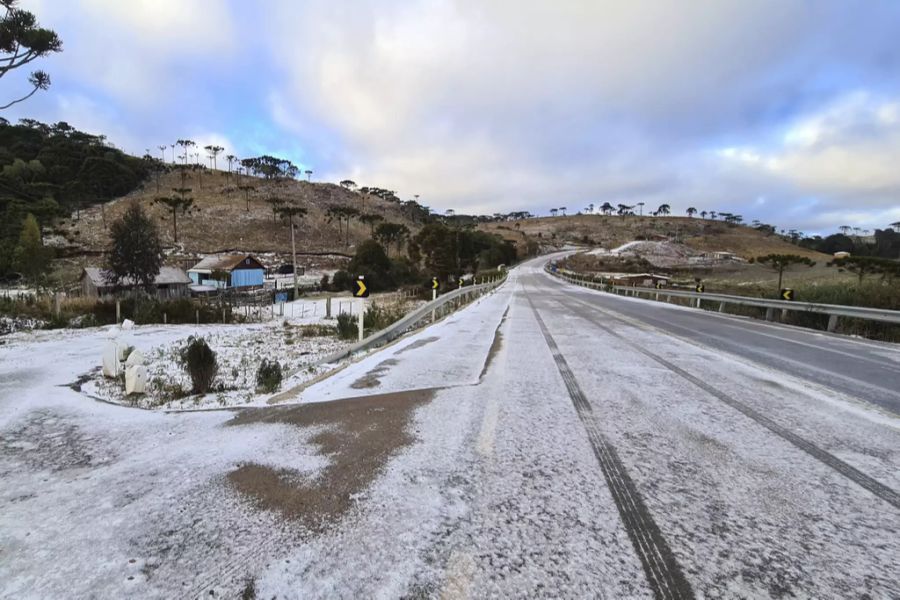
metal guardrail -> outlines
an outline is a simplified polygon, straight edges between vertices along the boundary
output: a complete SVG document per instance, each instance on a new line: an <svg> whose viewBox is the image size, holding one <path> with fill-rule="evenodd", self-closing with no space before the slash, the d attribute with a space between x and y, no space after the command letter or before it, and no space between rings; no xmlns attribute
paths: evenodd
<svg viewBox="0 0 900 600"><path fill-rule="evenodd" d="M322 359L319 364L333 363L359 352L386 344L404 334L407 330L411 329L420 321L431 318L448 304L461 298L465 300L470 296L479 296L494 289L506 281L505 276L494 281L460 288L446 293L416 309L386 328L373 333L362 340L351 345L347 348Z"/></svg>
<svg viewBox="0 0 900 600"><path fill-rule="evenodd" d="M563 271L552 272L548 268L548 272L570 283L593 289L634 296L645 295L654 296L657 301L662 296L668 301L671 297L691 299L695 301L695 306L699 308L701 302L719 302L718 312L724 312L724 305L731 304L763 308L767 309L766 319L770 321L774 320L776 310L805 312L830 316L826 330L833 332L836 328L840 317L869 320L889 323L900 324L900 311L853 306L814 303L750 297L722 294L704 293L666 288L655 288L620 286L579 278Z"/></svg>

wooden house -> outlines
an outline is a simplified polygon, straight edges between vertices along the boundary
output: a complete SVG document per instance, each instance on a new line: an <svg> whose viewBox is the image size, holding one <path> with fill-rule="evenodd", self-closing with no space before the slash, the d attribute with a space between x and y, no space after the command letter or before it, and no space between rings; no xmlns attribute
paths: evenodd
<svg viewBox="0 0 900 600"><path fill-rule="evenodd" d="M239 288L260 287L264 285L266 269L259 260L248 254L230 254L226 255L207 256L188 270L188 275L195 286L212 286L218 288Z"/></svg>
<svg viewBox="0 0 900 600"><path fill-rule="evenodd" d="M135 282L128 277L117 284L110 283L107 278L108 271L95 267L87 267L83 269L81 280L81 292L86 297L102 298L132 292L135 288ZM154 281L155 296L162 299L185 297L189 295L189 285L191 281L187 274L180 268L163 266Z"/></svg>

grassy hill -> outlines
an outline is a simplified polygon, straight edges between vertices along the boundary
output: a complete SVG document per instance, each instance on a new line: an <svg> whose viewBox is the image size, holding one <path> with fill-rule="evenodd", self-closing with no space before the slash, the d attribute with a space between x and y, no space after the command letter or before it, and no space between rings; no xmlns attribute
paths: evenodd
<svg viewBox="0 0 900 600"><path fill-rule="evenodd" d="M826 260L826 255L792 244L775 235L767 234L749 227L729 225L723 222L697 218L675 217L577 215L564 217L549 217L508 222L483 224L482 228L499 234L521 245L533 239L544 245L559 246L569 243L594 246L610 249L638 239L662 239L677 240L699 251L728 251L746 259L771 253L794 254L805 256L818 260Z"/></svg>
<svg viewBox="0 0 900 600"><path fill-rule="evenodd" d="M108 246L109 240L107 224L120 215L130 201L137 201L159 222L164 245L171 251L184 254L209 253L238 249L254 252L291 252L290 230L286 223L273 215L272 206L265 199L272 197L286 198L307 209L308 213L297 225L297 251L347 253L358 242L369 237L370 227L355 220L351 222L349 237L339 230L337 222L329 222L325 212L332 206L351 206L363 213L378 213L387 221L416 226L404 217L399 206L376 197L357 193L333 184L291 180L278 182L243 176L240 184L253 186L248 204L244 191L238 189L234 178L221 171L205 171L202 176L202 187L196 172L188 182L196 211L189 215L178 215L178 244L174 241L171 212L164 206L153 202L160 195L172 195L171 189L180 187L180 179L177 173L166 174L160 177L159 194L154 180L146 182L142 189L107 203L81 212L80 218L66 219L57 230L71 244L86 251L100 251Z"/></svg>
<svg viewBox="0 0 900 600"><path fill-rule="evenodd" d="M53 230L53 243L59 247L58 276L71 281L85 264L98 264L109 243L108 226L132 201L138 202L157 220L170 261L188 263L198 255L229 251L244 251L287 259L291 250L290 228L279 218L275 218L268 197L285 198L307 209L308 213L297 225L297 250L307 264L336 264L322 254L352 255L357 244L371 236L371 226L352 219L349 230L327 217L330 206L351 206L361 213L379 215L386 222L403 223L415 233L422 225L411 219L400 204L331 184L289 180L279 182L246 176L239 179L224 171L191 172L185 186L190 187L196 211L189 215L178 215L178 243L174 240L171 211L154 201L158 196L173 194L172 189L182 186L178 172L162 174L158 182L152 177L130 194L90 208L57 223ZM696 218L580 215L480 224L478 228L516 242L521 255L570 244L612 248L637 239L676 240L700 252L729 251L747 259L770 253L798 254L811 257L823 266L829 257L752 228ZM708 275L745 281L749 279L763 284L770 278L763 268L755 267ZM820 277L834 275L818 268L813 271ZM248 193L242 186L253 187Z"/></svg>

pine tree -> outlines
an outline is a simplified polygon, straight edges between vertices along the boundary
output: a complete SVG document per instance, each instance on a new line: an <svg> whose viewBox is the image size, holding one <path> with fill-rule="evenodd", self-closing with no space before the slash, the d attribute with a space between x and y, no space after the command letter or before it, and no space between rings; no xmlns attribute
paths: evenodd
<svg viewBox="0 0 900 600"><path fill-rule="evenodd" d="M47 271L52 257L52 249L43 246L39 224L34 216L29 213L23 222L18 244L15 251L15 261L16 267L29 281L36 281Z"/></svg>
<svg viewBox="0 0 900 600"><path fill-rule="evenodd" d="M107 260L108 278L110 282L117 285L127 278L137 285L150 289L153 285L162 265L163 253L158 230L155 224L137 203L132 203L121 218L113 223L110 230L112 241Z"/></svg>

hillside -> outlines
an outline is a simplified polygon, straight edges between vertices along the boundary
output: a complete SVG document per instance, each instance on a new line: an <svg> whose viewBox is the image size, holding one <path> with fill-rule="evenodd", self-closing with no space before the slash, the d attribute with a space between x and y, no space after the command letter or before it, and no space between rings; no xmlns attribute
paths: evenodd
<svg viewBox="0 0 900 600"><path fill-rule="evenodd" d="M564 217L549 217L497 223L488 223L481 225L484 230L497 233L521 246L530 241L536 241L542 245L558 247L568 243L605 248L614 248L638 239L663 240L677 240L698 251L705 252L722 251L731 252L745 259L772 253L793 254L808 256L816 260L827 260L826 255L790 243L775 235L765 233L746 226L733 226L723 222L697 218L677 217L575 215Z"/></svg>
<svg viewBox="0 0 900 600"><path fill-rule="evenodd" d="M69 266L68 272L87 263L96 263L109 243L108 224L121 215L130 201L137 201L158 222L165 249L172 263L204 254L236 250L287 257L291 251L290 229L282 218L275 218L268 198L283 198L307 209L308 214L298 222L296 240L298 255L337 254L352 255L356 244L370 236L371 226L352 219L348 236L346 222L339 226L336 220L329 221L326 210L335 206L353 207L361 213L379 215L387 222L403 223L413 231L421 227L406 216L402 205L373 196L352 191L334 184L289 180L280 182L245 176L240 177L240 186L252 186L250 191L239 189L236 177L224 171L207 171L190 174L185 186L191 188L195 211L187 215L177 214L178 242L174 241L171 210L153 200L159 196L173 195L171 189L181 187L180 175L176 172L160 175L158 194L155 178L149 179L136 191L101 205L95 206L56 223L46 240L57 247L58 253Z"/></svg>

